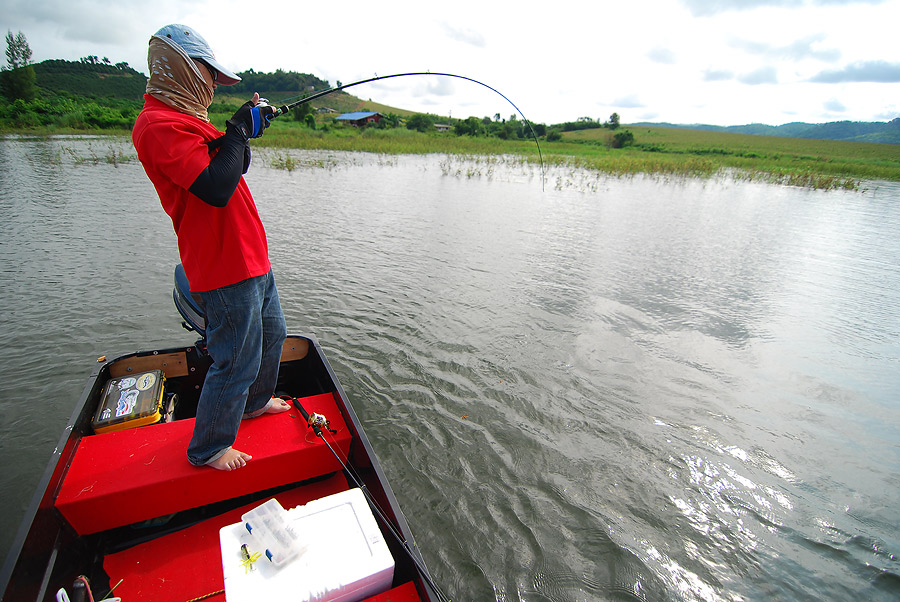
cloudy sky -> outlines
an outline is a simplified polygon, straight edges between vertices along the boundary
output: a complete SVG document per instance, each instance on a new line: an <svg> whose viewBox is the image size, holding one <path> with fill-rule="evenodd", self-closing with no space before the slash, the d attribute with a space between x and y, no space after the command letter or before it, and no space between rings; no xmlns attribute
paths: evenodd
<svg viewBox="0 0 900 602"><path fill-rule="evenodd" d="M148 36L167 23L185 23L197 29L211 44L220 61L235 71L280 69L311 73L336 85L379 75L412 71L448 72L476 79L502 92L531 120L548 124L588 117L604 121L616 111L624 123L643 121L736 125L756 122L777 125L794 121L818 123L840 120L886 121L900 116L900 46L897 42L900 0L661 0L496 2L463 0L441 3L399 1L293 2L253 2L222 0L5 0L0 20L1 30L23 31L37 61L55 58L76 60L89 54L124 62L145 73ZM514 114L514 108L486 88L461 80L426 76L391 79L349 89L356 96L403 108L458 117Z"/></svg>

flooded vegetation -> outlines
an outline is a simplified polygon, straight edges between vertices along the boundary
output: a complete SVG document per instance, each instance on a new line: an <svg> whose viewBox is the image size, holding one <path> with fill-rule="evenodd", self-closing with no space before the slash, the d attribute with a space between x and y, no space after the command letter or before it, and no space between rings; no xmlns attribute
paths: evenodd
<svg viewBox="0 0 900 602"><path fill-rule="evenodd" d="M568 144L567 153L559 152L565 143L541 143L542 154L538 154L535 142L467 139L451 135L432 136L404 130L345 132L338 136L315 135L289 136L276 130L253 142L253 159L277 170L333 169L358 153L373 154L375 162L394 163L403 155L438 155L442 175L467 179L493 179L499 166L507 171L511 168L542 181L544 187L592 192L602 189L602 182L607 178L649 177L661 181L681 181L688 179L762 183L819 190L864 190L869 180L900 181L900 146L841 143L825 141L788 141L794 148L794 155L781 150L777 155L749 157L754 151L747 151L740 161L724 160L734 154L678 151L669 154L628 149L591 149L579 144ZM138 161L129 138L122 133L101 135L14 136L10 139L58 139L53 152L28 158L50 164L96 165L103 162L114 166ZM809 152L809 144L817 143L832 155L820 154L815 162L802 152ZM858 146L869 151L852 158L847 153ZM791 164L810 160L809 165L799 167ZM767 139L755 142L761 146L771 140ZM332 155L310 151L335 151ZM340 160L322 157L341 155Z"/></svg>

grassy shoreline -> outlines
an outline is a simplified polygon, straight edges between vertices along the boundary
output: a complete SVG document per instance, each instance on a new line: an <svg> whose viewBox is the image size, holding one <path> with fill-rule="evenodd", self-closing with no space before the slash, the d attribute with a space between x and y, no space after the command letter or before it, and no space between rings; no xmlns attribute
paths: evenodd
<svg viewBox="0 0 900 602"><path fill-rule="evenodd" d="M634 132L635 145L620 149L609 148L611 132L605 128L566 133L560 141L540 140L540 152L533 139L504 140L497 138L458 136L452 133L421 133L401 128L390 129L331 127L328 131L308 129L299 123L284 119L275 121L263 137L253 141L254 146L283 150L295 149L347 151L383 154L443 154L467 156L513 155L535 164L542 160L545 166L567 166L619 177L642 174L706 179L724 176L737 180L760 181L776 184L826 190L837 189L857 190L863 180L900 181L900 145L787 138L645 126L621 128ZM16 132L2 131L0 135L37 136L67 135L130 136L130 131L121 129L93 130L32 128ZM211 119L221 130L228 116L213 114Z"/></svg>

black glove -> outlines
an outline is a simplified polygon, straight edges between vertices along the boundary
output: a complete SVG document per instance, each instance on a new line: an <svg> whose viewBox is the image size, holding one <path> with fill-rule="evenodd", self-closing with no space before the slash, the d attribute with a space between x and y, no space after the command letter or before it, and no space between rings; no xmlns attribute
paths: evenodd
<svg viewBox="0 0 900 602"><path fill-rule="evenodd" d="M275 115L275 108L263 103L253 106L249 100L226 122L226 131L234 130L240 133L245 140L261 137L266 129L270 124L270 119Z"/></svg>

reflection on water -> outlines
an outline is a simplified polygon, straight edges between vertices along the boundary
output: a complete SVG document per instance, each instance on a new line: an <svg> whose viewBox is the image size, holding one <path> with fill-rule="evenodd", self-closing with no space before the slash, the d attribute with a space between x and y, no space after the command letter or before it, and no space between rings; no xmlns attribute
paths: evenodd
<svg viewBox="0 0 900 602"><path fill-rule="evenodd" d="M899 448L900 332L900 188L881 184L860 193L824 192L721 181L614 179L557 167L549 167L543 192L537 168L514 160L292 152L293 171L265 168L266 157L285 158L286 152L257 151L248 178L269 234L271 254L290 330L318 336L364 423L436 579L457 600L590 600L895 599L900 593L900 533L895 512L900 486ZM0 245L4 336L0 404L8 420L0 427L0 453L11 459L0 480L10 514L3 518L7 542L96 356L191 342L171 306L171 270L177 258L171 226L139 164L106 162L106 141L0 141ZM101 159L75 165L77 153Z"/></svg>

